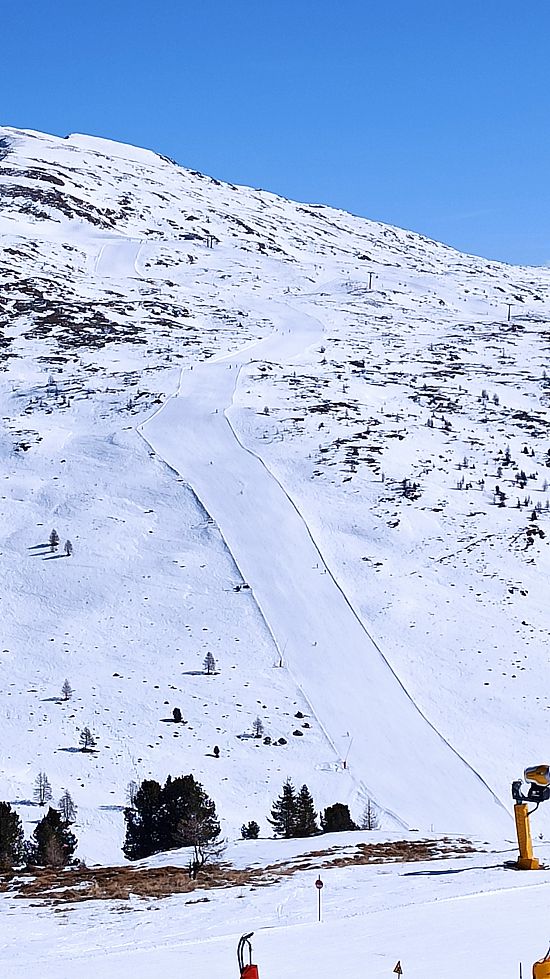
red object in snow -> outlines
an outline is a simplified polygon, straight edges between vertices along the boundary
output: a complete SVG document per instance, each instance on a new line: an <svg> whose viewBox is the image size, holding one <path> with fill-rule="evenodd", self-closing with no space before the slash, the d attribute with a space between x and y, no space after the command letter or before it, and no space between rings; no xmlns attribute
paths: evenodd
<svg viewBox="0 0 550 979"><path fill-rule="evenodd" d="M240 973L240 979L259 979L258 967L252 963L252 951L250 939L254 933L249 933L241 936L238 945L237 954ZM245 948L248 949L249 964L244 963Z"/></svg>

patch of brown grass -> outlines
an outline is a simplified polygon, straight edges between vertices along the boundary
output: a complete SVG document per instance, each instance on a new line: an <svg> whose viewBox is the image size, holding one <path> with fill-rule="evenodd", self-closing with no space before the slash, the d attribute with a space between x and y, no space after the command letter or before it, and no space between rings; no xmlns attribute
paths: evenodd
<svg viewBox="0 0 550 979"><path fill-rule="evenodd" d="M264 867L239 870L226 863L213 864L202 869L197 880L192 880L186 868L169 866L154 868L123 866L90 868L82 866L60 870L35 868L22 873L13 871L0 873L0 892L7 892L16 897L64 904L95 900L127 900L132 896L147 898L158 898L212 888L244 886L267 886L301 871L319 870L320 866L341 868L373 864L417 862L462 855L475 852L475 847L467 839L451 839L446 837L436 840L407 840L376 843L358 843L353 849L349 846L321 849L285 862L277 862ZM192 905L209 899L203 897L185 902Z"/></svg>

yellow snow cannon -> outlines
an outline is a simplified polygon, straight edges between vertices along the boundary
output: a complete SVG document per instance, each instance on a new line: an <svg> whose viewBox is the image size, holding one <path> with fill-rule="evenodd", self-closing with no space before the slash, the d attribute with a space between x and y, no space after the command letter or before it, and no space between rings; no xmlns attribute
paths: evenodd
<svg viewBox="0 0 550 979"><path fill-rule="evenodd" d="M524 779L528 784L528 789L526 794L522 791L522 779L512 782L512 796L514 800L514 812L519 852L519 859L514 866L518 869L525 870L535 870L540 868L540 862L533 855L529 817L538 807L540 803L550 798L550 765L537 765L524 770ZM535 803L534 808L529 811L529 803ZM546 974L541 972L541 976Z"/></svg>
<svg viewBox="0 0 550 979"><path fill-rule="evenodd" d="M550 947L544 959L538 961L533 964L532 971L532 975L533 979L548 979L550 976Z"/></svg>

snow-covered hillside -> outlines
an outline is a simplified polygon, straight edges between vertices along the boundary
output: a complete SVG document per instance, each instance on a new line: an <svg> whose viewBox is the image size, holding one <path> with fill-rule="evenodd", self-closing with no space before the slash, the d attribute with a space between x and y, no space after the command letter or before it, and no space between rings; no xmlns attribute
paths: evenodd
<svg viewBox="0 0 550 979"><path fill-rule="evenodd" d="M358 819L368 797L380 808L383 826L499 837L511 832L509 786L527 764L548 761L548 554L550 458L548 437L550 270L507 266L467 256L423 237L320 206L296 204L262 191L225 185L147 151L81 135L62 139L4 128L0 133L0 315L2 649L0 798L15 803L30 830L39 813L31 798L36 774L45 770L57 799L67 787L78 806L79 855L91 860L120 860L127 783L192 771L217 803L226 836L235 837L243 820L256 819L267 836L266 815L286 776L308 784L319 807L345 801ZM50 553L47 542L52 528L75 546L71 557ZM84 725L98 737L98 751L90 755L77 750ZM260 717L271 743L251 737L254 718ZM202 672L207 651L217 659L216 675ZM65 677L75 690L72 700L60 700ZM186 724L172 724L172 708L180 707ZM539 826L550 832L550 815L541 810Z"/></svg>

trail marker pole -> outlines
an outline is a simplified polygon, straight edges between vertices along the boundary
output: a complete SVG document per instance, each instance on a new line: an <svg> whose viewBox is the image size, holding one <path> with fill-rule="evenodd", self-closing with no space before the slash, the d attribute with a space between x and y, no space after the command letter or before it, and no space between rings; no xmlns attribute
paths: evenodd
<svg viewBox="0 0 550 979"><path fill-rule="evenodd" d="M324 884L319 875L315 883L317 889L318 895L318 921L321 922L321 894Z"/></svg>

